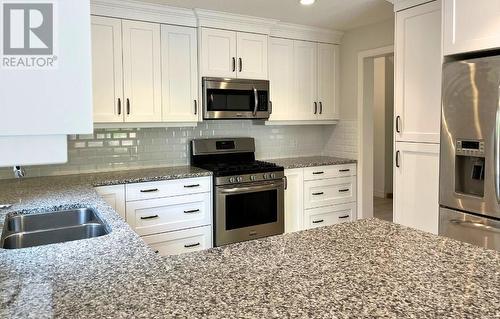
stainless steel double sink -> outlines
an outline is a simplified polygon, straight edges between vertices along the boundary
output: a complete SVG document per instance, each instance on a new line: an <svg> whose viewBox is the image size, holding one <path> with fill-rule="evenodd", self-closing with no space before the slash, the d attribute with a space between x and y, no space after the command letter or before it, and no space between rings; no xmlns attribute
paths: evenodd
<svg viewBox="0 0 500 319"><path fill-rule="evenodd" d="M110 229L92 208L81 208L71 210L25 215L7 215L4 225L2 235L0 241L0 247L6 249L17 249L71 241L85 239L102 236L110 233Z"/></svg>

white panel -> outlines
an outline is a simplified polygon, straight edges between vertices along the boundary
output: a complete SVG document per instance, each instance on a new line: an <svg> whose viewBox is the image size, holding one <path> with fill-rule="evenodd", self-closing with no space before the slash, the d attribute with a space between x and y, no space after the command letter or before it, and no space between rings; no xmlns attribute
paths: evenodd
<svg viewBox="0 0 500 319"><path fill-rule="evenodd" d="M270 121L277 121L298 120L293 111L296 100L295 96L299 93L294 90L294 42L293 40L277 38L270 38L269 43L269 68L270 90L272 105L272 113L270 117Z"/></svg>
<svg viewBox="0 0 500 319"><path fill-rule="evenodd" d="M357 190L356 187L356 177L345 177L341 178L324 179L315 181L306 181L304 184L304 208L306 209L331 205L355 202Z"/></svg>
<svg viewBox="0 0 500 319"><path fill-rule="evenodd" d="M195 228L171 232L160 234L141 237L155 252L162 256L166 256L192 252L208 249L212 247L212 226L206 226Z"/></svg>
<svg viewBox="0 0 500 319"><path fill-rule="evenodd" d="M399 142L396 145L396 155L394 173L394 222L407 226L436 234L438 233L439 205L438 201L439 187L439 144L433 144L403 143Z"/></svg>
<svg viewBox="0 0 500 319"><path fill-rule="evenodd" d="M55 20L55 34L54 38L55 48L54 55L57 59L56 68L43 70L23 70L2 68L0 79L0 136L21 135L46 135L87 134L93 132L92 117L92 96L90 28L90 5L88 0L80 1L56 1Z"/></svg>
<svg viewBox="0 0 500 319"><path fill-rule="evenodd" d="M317 74L317 70L318 66L317 61L317 44L315 43L302 41L294 41L294 90L297 94L296 109L294 109L295 119L298 120L307 120L316 119L317 115L317 107L315 112L314 103L317 102L317 83L318 79Z"/></svg>
<svg viewBox="0 0 500 319"><path fill-rule="evenodd" d="M338 205L323 207L319 208L309 209L304 212L304 229L310 229L318 227L326 226L348 222L356 220L356 203L349 203L347 204Z"/></svg>
<svg viewBox="0 0 500 319"><path fill-rule="evenodd" d="M153 182L126 184L126 197L127 201L141 200L148 199L182 195L206 192L210 192L212 183L212 177L202 177L198 178L194 178L171 180Z"/></svg>
<svg viewBox="0 0 500 319"><path fill-rule="evenodd" d="M104 201L109 205L124 219L126 219L125 196L125 185L114 185L110 186L95 187L95 189L99 195L103 198Z"/></svg>
<svg viewBox="0 0 500 319"><path fill-rule="evenodd" d="M396 65L395 94L395 117L399 116L401 120L399 129L401 133L396 133L396 141L439 143L440 135L441 83L442 58L441 51L441 16L439 3L434 2L396 13L396 50L395 61Z"/></svg>
<svg viewBox="0 0 500 319"><path fill-rule="evenodd" d="M0 167L5 167L19 165L37 165L52 164L67 163L67 135L47 135L49 136L40 135L36 136L14 136L0 137Z"/></svg>
<svg viewBox="0 0 500 319"><path fill-rule="evenodd" d="M124 78L125 116L125 121L130 122L160 122L162 118L161 103L161 46L160 25L157 24L123 20L122 24L123 32L123 56Z"/></svg>
<svg viewBox="0 0 500 319"><path fill-rule="evenodd" d="M201 76L225 77L234 78L236 77L236 32L223 30L202 28L201 51Z"/></svg>
<svg viewBox="0 0 500 319"><path fill-rule="evenodd" d="M237 53L239 61L238 62L238 78L251 79L268 79L268 36L257 34L239 32L237 35Z"/></svg>
<svg viewBox="0 0 500 319"><path fill-rule="evenodd" d="M339 46L337 45L319 43L318 46L318 103L321 103L318 119L323 120L332 120L339 119L339 109L337 103L337 91L339 83L337 81L339 73L338 67L339 53Z"/></svg>
<svg viewBox="0 0 500 319"><path fill-rule="evenodd" d="M303 169L291 169L285 170L286 182L287 186L285 190L285 204L284 202L285 215L284 219L285 223L285 233L295 232L303 229L303 213L304 209L303 204L303 190L304 186L303 177Z"/></svg>
<svg viewBox="0 0 500 319"><path fill-rule="evenodd" d="M356 171L356 164L348 164L344 165L336 165L324 166L312 167L304 168L304 180L313 180L326 179L340 177L344 177L355 176L357 172Z"/></svg>
<svg viewBox="0 0 500 319"><path fill-rule="evenodd" d="M117 19L92 16L92 50L93 72L93 98L94 122L98 123L115 122L123 122L124 117L123 84L122 59L122 41L121 20Z"/></svg>
<svg viewBox="0 0 500 319"><path fill-rule="evenodd" d="M163 122L196 122L198 118L199 106L198 101L198 85L197 42L196 29L187 27L182 27L161 25L162 41L162 88Z"/></svg>

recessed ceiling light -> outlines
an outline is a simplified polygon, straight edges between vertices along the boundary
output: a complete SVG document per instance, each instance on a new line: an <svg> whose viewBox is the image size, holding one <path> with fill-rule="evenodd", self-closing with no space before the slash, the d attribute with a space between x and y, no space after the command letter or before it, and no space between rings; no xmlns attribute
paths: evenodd
<svg viewBox="0 0 500 319"><path fill-rule="evenodd" d="M311 5L315 3L315 0L300 0L300 4L305 5Z"/></svg>

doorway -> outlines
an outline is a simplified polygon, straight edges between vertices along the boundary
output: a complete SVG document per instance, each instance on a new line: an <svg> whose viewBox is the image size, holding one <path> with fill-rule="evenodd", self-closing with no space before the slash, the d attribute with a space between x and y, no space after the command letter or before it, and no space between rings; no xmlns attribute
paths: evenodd
<svg viewBox="0 0 500 319"><path fill-rule="evenodd" d="M358 148L358 196L359 200L358 209L360 218L370 218L375 217L389 221L393 220L392 188L393 184L393 125L394 103L394 46L390 46L361 52L358 55Z"/></svg>

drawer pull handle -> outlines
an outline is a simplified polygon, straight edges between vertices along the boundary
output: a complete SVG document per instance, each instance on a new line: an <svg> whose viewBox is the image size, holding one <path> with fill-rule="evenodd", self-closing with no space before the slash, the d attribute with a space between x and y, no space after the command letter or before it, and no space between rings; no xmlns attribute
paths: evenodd
<svg viewBox="0 0 500 319"><path fill-rule="evenodd" d="M189 244L183 246L186 248L191 248L195 247L200 246L200 243L197 243L193 244Z"/></svg>
<svg viewBox="0 0 500 319"><path fill-rule="evenodd" d="M321 220L317 220L311 222L314 224L322 223L325 221L322 219Z"/></svg>
<svg viewBox="0 0 500 319"><path fill-rule="evenodd" d="M156 192L160 190L157 188L153 188L155 189L148 189L140 190L141 193L147 193Z"/></svg>
<svg viewBox="0 0 500 319"><path fill-rule="evenodd" d="M196 213L200 211L200 209L196 209L194 210L190 210L184 211L185 214L189 214Z"/></svg>
<svg viewBox="0 0 500 319"><path fill-rule="evenodd" d="M347 192L351 189L340 189L339 192Z"/></svg>
<svg viewBox="0 0 500 319"><path fill-rule="evenodd" d="M159 253L159 250L154 250L154 253L157 254Z"/></svg>
<svg viewBox="0 0 500 319"><path fill-rule="evenodd" d="M350 172L350 169L342 169L340 170L338 171L340 172Z"/></svg>
<svg viewBox="0 0 500 319"><path fill-rule="evenodd" d="M340 216L339 219L345 219L351 217L348 215L343 215L345 216Z"/></svg>
<svg viewBox="0 0 500 319"><path fill-rule="evenodd" d="M325 173L321 171L322 172L314 172L311 174L316 175L320 175Z"/></svg>
<svg viewBox="0 0 500 319"><path fill-rule="evenodd" d="M200 184L195 184L191 185L185 185L184 188L191 188L200 187Z"/></svg>
<svg viewBox="0 0 500 319"><path fill-rule="evenodd" d="M157 215L151 215L153 216L148 216L140 217L141 220L145 220L154 219L160 217Z"/></svg>
<svg viewBox="0 0 500 319"><path fill-rule="evenodd" d="M312 193L313 196L317 196L322 195L325 193L323 192L318 192L316 193Z"/></svg>

